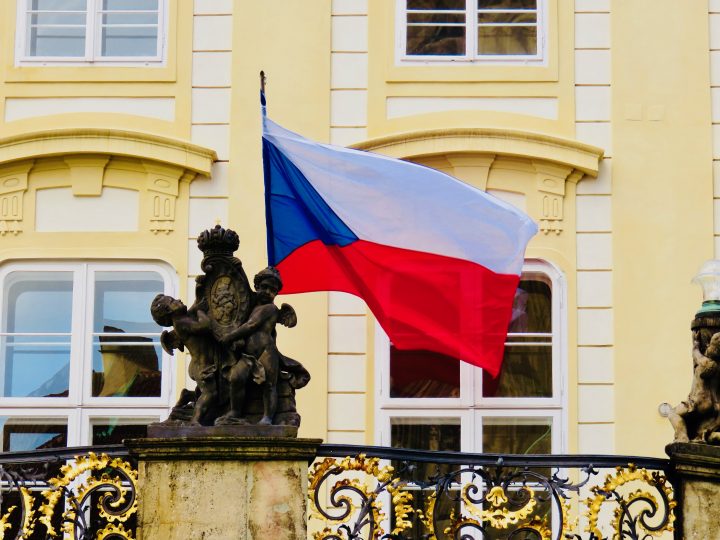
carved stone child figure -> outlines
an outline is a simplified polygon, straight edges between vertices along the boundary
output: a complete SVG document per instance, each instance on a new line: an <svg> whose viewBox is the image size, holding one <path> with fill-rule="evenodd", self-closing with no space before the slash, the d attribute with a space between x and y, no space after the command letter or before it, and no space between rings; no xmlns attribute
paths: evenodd
<svg viewBox="0 0 720 540"><path fill-rule="evenodd" d="M283 286L279 272L273 267L268 267L257 274L253 279L256 292L256 304L246 322L231 330L218 336L221 342L232 349L238 357L242 356L254 358L256 363L252 370L253 380L262 386L263 402L263 417L258 423L262 425L271 425L277 409L278 394L277 385L281 362L284 358L278 350L276 343L276 323L280 323L288 327L294 327L298 321L295 312L290 305L284 304L279 308L274 305L274 299ZM227 416L241 417L241 411L237 408L241 407L250 370L237 367L230 372L231 396L231 410Z"/></svg>
<svg viewBox="0 0 720 540"><path fill-rule="evenodd" d="M212 336L210 318L202 311L198 310L191 314L181 300L162 294L158 294L151 304L151 314L156 323L164 327L173 327L174 331L163 331L161 338L162 346L169 354L173 355L173 349L177 348L184 352L184 345L188 348L191 358L189 369L189 375L195 381L200 391L189 423L193 425L200 425L211 407L215 405L219 395L217 372L218 361L218 354L222 354L222 350Z"/></svg>
<svg viewBox="0 0 720 540"><path fill-rule="evenodd" d="M718 434L712 435L720 426L720 357L720 332L713 334L703 355L700 351L700 335L699 331L693 331L693 363L694 371L691 389L687 399L672 409L668 417L675 431L675 442L710 442L718 445Z"/></svg>

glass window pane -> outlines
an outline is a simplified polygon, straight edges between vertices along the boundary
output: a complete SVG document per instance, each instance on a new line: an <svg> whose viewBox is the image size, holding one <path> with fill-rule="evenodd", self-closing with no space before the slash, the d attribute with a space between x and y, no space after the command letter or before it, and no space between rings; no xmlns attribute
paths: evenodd
<svg viewBox="0 0 720 540"><path fill-rule="evenodd" d="M100 271L95 273L95 293L93 329L94 333L109 332L140 333L160 333L162 329L153 321L150 312L150 305L154 297L164 291L164 283L162 278L158 273L150 271L128 272Z"/></svg>
<svg viewBox="0 0 720 540"><path fill-rule="evenodd" d="M454 56L461 56L465 54L465 26L460 27L452 26L448 27L434 26L408 26L407 33L406 53L409 55L431 55Z"/></svg>
<svg viewBox="0 0 720 540"><path fill-rule="evenodd" d="M436 23L459 24L461 25L465 23L465 14L454 14L450 13L446 14L442 13L409 13L407 18L409 24L418 23Z"/></svg>
<svg viewBox="0 0 720 540"><path fill-rule="evenodd" d="M398 448L444 451L460 451L460 419L455 417L440 417L436 418L391 418L391 446Z"/></svg>
<svg viewBox="0 0 720 540"><path fill-rule="evenodd" d="M70 344L54 343L51 338L34 338L34 343L20 343L14 338L8 337L2 350L4 358L2 397L67 397L69 388Z"/></svg>
<svg viewBox="0 0 720 540"><path fill-rule="evenodd" d="M502 12L492 13L482 12L478 14L478 22L482 24L483 23L498 24L502 23L521 24L533 24L537 23L537 13L533 12L529 13L525 12L518 13L510 12Z"/></svg>
<svg viewBox="0 0 720 540"><path fill-rule="evenodd" d="M93 340L92 379L92 395L98 397L158 397L161 392L161 350L157 340L161 329L152 319L149 310L152 299L164 289L164 282L158 272L146 271L131 272L99 271L95 273L95 293L93 330L96 335ZM143 336L129 336L124 334L147 334Z"/></svg>
<svg viewBox="0 0 720 540"><path fill-rule="evenodd" d="M537 54L537 28L533 26L529 27L521 26L506 27L504 26L482 26L478 28L478 52L482 55L533 55Z"/></svg>
<svg viewBox="0 0 720 540"><path fill-rule="evenodd" d="M72 303L73 277L71 272L11 272L6 281L6 297L2 319L4 323L3 332L19 334L42 334L38 335L17 335L0 338L0 376L2 380L0 395L4 397L54 397L67 396L69 386L70 336L72 321ZM67 334L56 336L41 335L50 333Z"/></svg>
<svg viewBox="0 0 720 540"><path fill-rule="evenodd" d="M437 353L422 350L402 351L391 345L390 354L390 397L397 398L456 398L460 396L460 361L454 358Z"/></svg>
<svg viewBox="0 0 720 540"><path fill-rule="evenodd" d="M478 0L478 9L537 9L537 0Z"/></svg>
<svg viewBox="0 0 720 540"><path fill-rule="evenodd" d="M408 418L396 417L391 419L391 446L397 448L439 451L461 451L461 432L460 419L456 417L420 418ZM438 473L445 474L451 471L450 466L444 464L440 465L431 463L418 463L415 471L402 476L407 480L426 480L431 476ZM393 463L396 468L399 464Z"/></svg>
<svg viewBox="0 0 720 540"><path fill-rule="evenodd" d="M102 7L103 10L158 10L158 0L103 0Z"/></svg>
<svg viewBox="0 0 720 540"><path fill-rule="evenodd" d="M498 378L492 378L487 372L483 373L482 396L487 397L552 397L552 346L521 346L506 345L503 362Z"/></svg>
<svg viewBox="0 0 720 540"><path fill-rule="evenodd" d="M6 322L5 331L13 333L69 333L71 329L73 277L71 272L11 272L6 281L7 299L3 318Z"/></svg>
<svg viewBox="0 0 720 540"><path fill-rule="evenodd" d="M147 424L151 422L156 422L160 418L146 419L132 419L120 417L108 418L92 421L92 431L90 444L94 445L113 444L121 444L124 439L145 438L147 434Z"/></svg>
<svg viewBox="0 0 720 540"><path fill-rule="evenodd" d="M0 417L0 424L2 428L2 451L27 451L46 448L58 448L67 446L67 423L66 419L6 417Z"/></svg>
<svg viewBox="0 0 720 540"><path fill-rule="evenodd" d="M141 13L132 13L118 12L116 13L107 13L102 15L102 24L113 25L127 24L136 25L144 24L158 25L158 16L157 12Z"/></svg>
<svg viewBox="0 0 720 540"><path fill-rule="evenodd" d="M85 27L30 27L28 34L28 40L26 46L26 51L29 56L48 57L84 57L85 53Z"/></svg>
<svg viewBox="0 0 720 540"><path fill-rule="evenodd" d="M530 418L504 417L484 417L482 429L483 453L536 454L549 454L552 450L552 419L545 417Z"/></svg>
<svg viewBox="0 0 720 540"><path fill-rule="evenodd" d="M156 339L141 337L103 335L99 337L99 341L93 343L92 395L96 397L157 397L161 395L161 349ZM146 341L149 345L136 345Z"/></svg>
<svg viewBox="0 0 720 540"><path fill-rule="evenodd" d="M521 280L514 298L511 320L508 330L509 333L552 333L552 297L550 285L540 280Z"/></svg>
<svg viewBox="0 0 720 540"><path fill-rule="evenodd" d="M102 44L101 53L103 57L135 57L146 56L151 57L157 55L158 35L158 27L103 27L102 32Z"/></svg>
<svg viewBox="0 0 720 540"><path fill-rule="evenodd" d="M32 10L64 11L82 11L87 9L87 0L30 0L27 7Z"/></svg>
<svg viewBox="0 0 720 540"><path fill-rule="evenodd" d="M34 13L30 15L30 21L31 27L49 25L67 25L84 26L86 14L82 13L43 12L38 13Z"/></svg>
<svg viewBox="0 0 720 540"><path fill-rule="evenodd" d="M407 0L407 10L465 10L465 0Z"/></svg>

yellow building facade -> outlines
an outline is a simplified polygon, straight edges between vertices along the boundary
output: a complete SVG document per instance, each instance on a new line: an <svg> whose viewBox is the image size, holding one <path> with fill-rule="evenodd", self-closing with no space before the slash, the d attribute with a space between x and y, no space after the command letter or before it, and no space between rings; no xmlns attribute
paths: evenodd
<svg viewBox="0 0 720 540"><path fill-rule="evenodd" d="M163 355L143 305L162 290L191 302L201 255L194 244L198 233L219 223L240 233L239 255L249 275L266 266L258 72L267 72L268 114L278 123L311 139L372 151L437 168L524 209L541 228L529 245L516 326L509 335L504 375L494 382L464 363L396 352L361 300L338 292L285 296L300 316L297 328L279 333L281 349L304 363L314 378L298 395L302 435L340 443L408 445L447 450L661 455L673 432L657 406L684 398L692 378L689 323L702 298L690 281L701 264L717 252L720 143L718 97L720 71L720 1L689 2L680 10L668 0L482 0L478 3L462 0L116 0L6 0L0 4L0 271L3 451L55 444L81 445L111 442L167 415L181 388L195 385L187 376L188 357Z"/></svg>

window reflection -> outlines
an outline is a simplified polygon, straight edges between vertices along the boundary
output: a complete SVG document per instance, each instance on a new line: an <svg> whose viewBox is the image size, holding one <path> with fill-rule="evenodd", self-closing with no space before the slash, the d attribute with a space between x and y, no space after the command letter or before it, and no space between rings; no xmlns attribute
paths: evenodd
<svg viewBox="0 0 720 540"><path fill-rule="evenodd" d="M2 451L27 451L48 448L57 448L67 446L67 422L58 420L43 418L0 417L0 425L2 425Z"/></svg>
<svg viewBox="0 0 720 540"><path fill-rule="evenodd" d="M537 279L530 280L525 279L520 281L514 300L502 366L498 377L494 378L487 373L483 373L482 396L487 397L553 397L552 348L552 293L550 285L545 281Z"/></svg>
<svg viewBox="0 0 720 540"><path fill-rule="evenodd" d="M7 277L6 298L2 320L4 321L2 331L7 335L0 337L0 357L3 397L59 397L68 396L73 283L71 272L13 272Z"/></svg>
<svg viewBox="0 0 720 540"><path fill-rule="evenodd" d="M96 272L93 329L92 395L98 397L152 397L161 395L161 352L157 339L161 329L151 318L148 307L155 295L164 290L164 283L160 275L155 272Z"/></svg>
<svg viewBox="0 0 720 540"><path fill-rule="evenodd" d="M538 454L546 454L551 453L551 436L552 418L545 418L484 417L482 431L483 437L483 453Z"/></svg>

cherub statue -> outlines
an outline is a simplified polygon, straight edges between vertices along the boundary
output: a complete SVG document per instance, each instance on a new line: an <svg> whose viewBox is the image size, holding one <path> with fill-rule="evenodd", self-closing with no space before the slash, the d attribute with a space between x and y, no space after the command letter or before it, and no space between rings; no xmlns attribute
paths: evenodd
<svg viewBox="0 0 720 540"><path fill-rule="evenodd" d="M284 369L291 374L290 383L293 388L300 388L309 382L309 374L300 363L282 355L276 347L276 324L280 323L288 327L294 327L297 322L296 312L289 304L282 304L279 309L273 302L283 285L279 272L273 266L260 271L254 278L255 296L256 303L246 322L230 330L214 325L214 331L221 342L230 348L238 358L238 362L232 367L229 374L231 407L227 415L218 419L218 423L232 423L232 418L241 418L246 386L248 378L252 374L254 382L262 386L263 404L263 416L258 423L262 425L271 425L277 409L277 383L280 369Z"/></svg>
<svg viewBox="0 0 720 540"><path fill-rule="evenodd" d="M700 350L700 332L696 329L693 333L693 365L694 373L690 392L687 399L672 409L668 417L675 431L675 442L709 442L713 444L720 443L719 437L716 432L720 427L720 348L720 332L713 334L707 346L704 355Z"/></svg>
<svg viewBox="0 0 720 540"><path fill-rule="evenodd" d="M164 327L174 327L172 331L162 331L161 342L164 350L172 355L175 348L183 351L186 345L191 356L189 375L197 383L198 391L192 416L188 423L199 426L211 407L215 406L219 395L217 371L220 364L219 359L224 352L212 336L210 318L200 309L191 314L181 300L159 293L151 303L151 314L156 323Z"/></svg>

